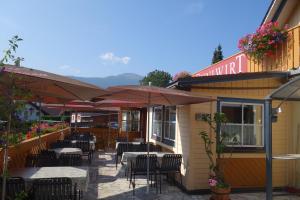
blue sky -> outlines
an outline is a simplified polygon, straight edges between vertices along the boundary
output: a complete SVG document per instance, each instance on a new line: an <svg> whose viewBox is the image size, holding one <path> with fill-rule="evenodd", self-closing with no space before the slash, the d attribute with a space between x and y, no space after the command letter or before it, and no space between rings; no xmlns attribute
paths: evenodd
<svg viewBox="0 0 300 200"><path fill-rule="evenodd" d="M24 1L10 0L1 2L0 23L0 50L7 48L8 40L14 35L18 35L25 40L20 45L17 55L25 58L23 66L39 69L66 75L93 77L101 77L123 73L131 72L144 75L155 69L165 70L172 74L185 70L193 73L210 64L213 50L220 43L223 48L223 52L226 57L238 52L237 45L238 39L247 33L254 32L261 22L270 4L270 0L42 0L28 0Z"/></svg>

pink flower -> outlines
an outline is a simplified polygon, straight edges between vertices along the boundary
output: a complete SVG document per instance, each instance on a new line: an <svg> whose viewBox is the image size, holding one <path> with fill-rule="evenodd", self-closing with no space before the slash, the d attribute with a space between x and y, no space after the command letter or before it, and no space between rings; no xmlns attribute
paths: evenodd
<svg viewBox="0 0 300 200"><path fill-rule="evenodd" d="M218 181L212 178L211 178L208 180L209 186L213 187L217 185L218 182L216 182Z"/></svg>

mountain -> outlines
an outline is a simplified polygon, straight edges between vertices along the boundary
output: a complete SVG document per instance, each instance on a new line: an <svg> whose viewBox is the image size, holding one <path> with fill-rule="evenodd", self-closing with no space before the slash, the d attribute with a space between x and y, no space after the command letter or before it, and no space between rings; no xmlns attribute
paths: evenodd
<svg viewBox="0 0 300 200"><path fill-rule="evenodd" d="M122 85L137 85L142 78L143 80L143 76L137 74L131 73L123 73L125 74L120 74L115 76L99 77L83 77L71 76L71 78L81 81L96 85L97 86L104 88L111 86Z"/></svg>

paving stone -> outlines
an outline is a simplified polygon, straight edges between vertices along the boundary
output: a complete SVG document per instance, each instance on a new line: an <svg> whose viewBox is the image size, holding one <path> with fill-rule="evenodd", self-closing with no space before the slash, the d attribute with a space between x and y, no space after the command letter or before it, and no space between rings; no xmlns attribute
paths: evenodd
<svg viewBox="0 0 300 200"><path fill-rule="evenodd" d="M100 199L107 200L209 200L210 195L189 195L183 192L177 187L173 185L169 185L165 181L162 186L162 194L156 194L156 188L150 188L149 194L146 194L146 188L147 184L145 177L137 177L136 181L135 196L133 196L132 189L133 187L129 188L129 181L126 180L124 167L119 164L116 170L115 164L115 160L114 152L106 152L100 151L96 152L89 170L90 170L90 183L87 191L84 195L84 200L96 200ZM247 193L231 194L231 200L265 200L265 193L261 192L262 193ZM282 196L274 197L273 200L300 200L300 196L294 196L290 195L288 196Z"/></svg>

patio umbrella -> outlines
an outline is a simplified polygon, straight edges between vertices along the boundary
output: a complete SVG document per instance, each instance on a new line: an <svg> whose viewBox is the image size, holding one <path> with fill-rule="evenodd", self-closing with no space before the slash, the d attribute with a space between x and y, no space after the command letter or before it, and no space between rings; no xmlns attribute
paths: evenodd
<svg viewBox="0 0 300 200"><path fill-rule="evenodd" d="M39 99L40 103L43 98L48 97L61 100L89 100L97 96L106 94L107 92L100 88L90 84L85 83L69 78L51 73L46 72L17 66L9 65L5 65L0 67L0 79L3 83L8 82L14 81L14 85L18 88L23 89L28 91L33 95L32 99ZM5 174L7 167L7 145L5 145L4 152L4 161L3 166ZM7 92L4 84L0 84L0 94L3 94ZM5 181L6 183L5 176L3 178L2 199L4 199L5 193ZM11 114L9 114L8 128L7 129L10 133L10 124ZM15 98L17 99L18 99L17 95ZM13 96L9 98L14 98ZM16 99L11 99L12 101Z"/></svg>
<svg viewBox="0 0 300 200"><path fill-rule="evenodd" d="M149 130L150 114L149 112L150 106L157 105L164 105L168 106L175 105L181 105L214 101L215 99L205 96L201 96L195 93L180 90L151 86L128 85L126 86L121 86L109 87L110 95L104 95L98 98L112 99L128 101L133 101L142 103L146 104L148 108L147 133L147 152L148 156L147 163L147 194L149 191L149 147L150 149L149 140L149 134L150 136Z"/></svg>
<svg viewBox="0 0 300 200"><path fill-rule="evenodd" d="M73 100L89 100L100 95L108 94L106 93L108 92L103 89L93 85L76 80L63 76L39 70L9 65L4 65L6 66L0 67L0 76L3 81L11 78L11 75L15 75L17 77L16 81L16 85L20 88L26 89L31 92L34 96L39 97L53 97L62 99Z"/></svg>

